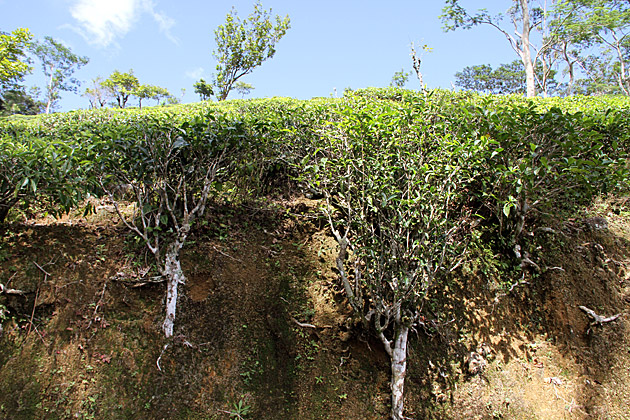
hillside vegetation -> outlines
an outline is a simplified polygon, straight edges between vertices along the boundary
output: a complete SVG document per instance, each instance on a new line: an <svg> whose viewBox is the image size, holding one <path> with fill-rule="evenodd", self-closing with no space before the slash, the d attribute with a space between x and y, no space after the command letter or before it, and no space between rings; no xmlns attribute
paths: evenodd
<svg viewBox="0 0 630 420"><path fill-rule="evenodd" d="M224 418L321 419L442 418L626 418L630 338L627 317L630 298L627 185L630 142L630 100L616 97L525 98L433 91L426 94L396 89L367 89L336 99L295 100L280 98L127 110L109 109L0 120L0 285L0 384L0 415L6 419L69 418L220 419Z"/></svg>

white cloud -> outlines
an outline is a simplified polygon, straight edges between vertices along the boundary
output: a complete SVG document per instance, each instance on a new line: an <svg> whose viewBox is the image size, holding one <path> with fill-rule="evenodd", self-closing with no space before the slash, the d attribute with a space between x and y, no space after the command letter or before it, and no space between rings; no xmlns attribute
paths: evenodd
<svg viewBox="0 0 630 420"><path fill-rule="evenodd" d="M176 22L162 12L156 10L154 2L150 0L75 0L70 9L71 16L78 21L79 27L75 29L89 42L104 47L115 43L117 39L125 36L144 13L150 14L166 37L177 44L176 38L171 34L170 30Z"/></svg>
<svg viewBox="0 0 630 420"><path fill-rule="evenodd" d="M186 77L196 80L200 79L203 75L204 74L204 70L201 66L192 70L190 70L185 72Z"/></svg>
<svg viewBox="0 0 630 420"><path fill-rule="evenodd" d="M154 2L151 0L140 0L142 5L143 10L151 15L159 27L161 32L165 34L165 36L175 44L179 44L178 40L173 36L171 32L171 28L175 25L175 21L164 13L156 10Z"/></svg>
<svg viewBox="0 0 630 420"><path fill-rule="evenodd" d="M160 28L161 32L163 32L167 38L176 44L179 44L178 40L173 36L170 30L175 25L175 21L171 18L161 12L155 12L151 8L151 13L154 19L158 24Z"/></svg>

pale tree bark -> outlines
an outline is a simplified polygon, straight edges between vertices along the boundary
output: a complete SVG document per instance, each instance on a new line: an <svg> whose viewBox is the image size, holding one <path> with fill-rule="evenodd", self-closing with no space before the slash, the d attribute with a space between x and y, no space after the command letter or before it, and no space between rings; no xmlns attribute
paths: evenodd
<svg viewBox="0 0 630 420"><path fill-rule="evenodd" d="M55 67L51 68L51 73L48 84L47 89L47 103L45 113L49 114L53 100L54 90L53 92L54 74L54 68Z"/></svg>
<svg viewBox="0 0 630 420"><path fill-rule="evenodd" d="M455 190L461 185L459 181L460 168L451 164L452 159L436 151L434 161L425 160L425 154L413 155L410 151L416 149L419 143L414 139L401 138L399 144L370 149L353 143L354 139L344 133L350 129L344 126L325 151L331 171L323 175L321 171L315 172L313 181L326 197L326 205L322 207L339 247L336 262L338 273L349 304L362 321L364 328L372 330L382 343L390 361L391 419L404 420L404 383L407 370L407 351L409 330L418 324L424 326L423 307L437 276L445 275L456 267L466 253L464 240L455 240L455 236L467 222L465 218L451 214ZM401 175L391 176L385 173L385 160L377 161L386 153L401 169ZM417 169L432 161L441 169L428 176ZM376 188L365 180L367 174L374 174L383 184ZM396 118L393 125L414 124L410 121ZM381 197L381 191L397 191L390 197ZM355 164L347 165L348 158L354 160ZM360 135L372 136L371 132ZM453 255L461 256L454 260Z"/></svg>
<svg viewBox="0 0 630 420"><path fill-rule="evenodd" d="M406 375L407 363L407 345L409 328L405 325L400 325L399 330L394 342L394 347L390 349L391 371L391 383L390 383L392 398L392 410L391 414L393 420L403 420L404 387L404 383Z"/></svg>
<svg viewBox="0 0 630 420"><path fill-rule="evenodd" d="M611 45L615 50L617 54L619 60L620 66L620 70L618 76L618 80L620 88L624 93L626 95L630 95L630 81L628 80L625 62L624 58L624 54L621 48L622 43L626 36L623 36L620 40L614 32L612 32L612 36L615 42Z"/></svg>
<svg viewBox="0 0 630 420"><path fill-rule="evenodd" d="M418 56L417 52L416 52L414 44L412 42L411 47L411 49L412 65L415 72L420 83L421 88L422 92L426 92L423 76L421 69L422 58Z"/></svg>
<svg viewBox="0 0 630 420"><path fill-rule="evenodd" d="M569 76L568 88L567 91L568 95L573 95L573 87L575 80L575 70L574 72L575 65L578 60L573 57L570 57L568 50L569 43L565 40L562 45L562 51L563 57L567 65L567 69Z"/></svg>
<svg viewBox="0 0 630 420"><path fill-rule="evenodd" d="M402 319L400 311L400 303L391 308L382 308L382 311L375 311L373 316L374 324L380 339L390 359L391 377L390 381L391 399L392 406L391 411L391 418L394 420L403 420L404 402L404 388L407 366L407 351L409 327ZM390 341L385 335L384 330L390 322L394 331L393 337ZM381 318L386 317L385 325L381 325ZM393 315L392 319L389 318Z"/></svg>
<svg viewBox="0 0 630 420"><path fill-rule="evenodd" d="M536 83L544 97L549 97L549 83L555 64L559 59L561 52L560 44L566 45L568 41L560 41L558 37L550 35L549 27L549 23L547 19L543 19L540 23L540 30L542 37L542 45L537 50L534 46L535 56L531 59L534 64L534 73L536 70L535 63L541 62L542 68L542 75L535 74ZM545 0L543 11L545 17L548 13L548 2ZM550 1L553 4L555 0ZM563 55L566 59L566 54Z"/></svg>
<svg viewBox="0 0 630 420"><path fill-rule="evenodd" d="M173 336L173 328L176 315L176 311L178 295L178 286L185 283L186 279L180 263L179 255L187 235L183 235L183 237L178 239L169 245L165 255L165 259L164 266L162 270L162 274L167 280L166 307L166 314L162 328L167 338Z"/></svg>
<svg viewBox="0 0 630 420"><path fill-rule="evenodd" d="M536 83L534 63L532 61L531 52L530 35L531 31L530 14L528 0L520 0L520 4L522 16L522 31L520 35L521 40L520 47L518 50L525 68L526 78L526 91L527 97L536 97Z"/></svg>

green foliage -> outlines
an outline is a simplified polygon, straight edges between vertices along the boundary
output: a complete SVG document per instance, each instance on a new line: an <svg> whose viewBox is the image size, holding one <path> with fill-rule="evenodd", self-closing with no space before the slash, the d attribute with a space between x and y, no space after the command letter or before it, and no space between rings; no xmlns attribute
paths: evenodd
<svg viewBox="0 0 630 420"><path fill-rule="evenodd" d="M465 67L462 72L455 73L455 85L465 89L477 91L482 93L501 94L524 94L526 91L526 75L521 61L516 60L508 64L502 64L497 68L493 70L490 65L481 65ZM562 93L559 88L555 76L557 72L554 70L548 70L546 75L544 75L544 70L540 61L536 68L536 79L540 84L544 79L545 85L541 86L541 90L548 94Z"/></svg>
<svg viewBox="0 0 630 420"><path fill-rule="evenodd" d="M477 15L472 16L459 4L458 0L447 0L443 8L441 17L443 24L443 29L446 31L453 31L460 28L469 29L481 23L488 22L493 22L491 16L487 13L486 9L480 9Z"/></svg>
<svg viewBox="0 0 630 420"><path fill-rule="evenodd" d="M45 108L45 104L26 92L19 90L6 90L0 98L0 116L4 116L17 114L26 115L35 115L41 112Z"/></svg>
<svg viewBox="0 0 630 420"><path fill-rule="evenodd" d="M574 60L580 64L587 74L587 78L591 81L605 93L617 88L626 95L630 95L630 17L630 5L626 1L589 0L559 1L554 9L555 18L551 24L554 35L560 38L572 39L575 50L570 52Z"/></svg>
<svg viewBox="0 0 630 420"><path fill-rule="evenodd" d="M199 81L194 84L194 92L200 95L200 100L204 101L210 99L214 94L214 92L211 84L206 83L205 79L200 79Z"/></svg>
<svg viewBox="0 0 630 420"><path fill-rule="evenodd" d="M99 76L91 80L93 87L86 88L82 96L87 97L90 103L90 108L94 109L99 108L104 108L111 96L110 91L103 86L104 79Z"/></svg>
<svg viewBox="0 0 630 420"><path fill-rule="evenodd" d="M251 405L247 403L246 399L241 398L238 402L233 404L232 409L229 413L231 418L235 419L239 419L241 420L249 416L251 409Z"/></svg>
<svg viewBox="0 0 630 420"><path fill-rule="evenodd" d="M214 93L220 101L225 100L237 81L242 77L250 73L268 59L272 58L276 52L275 45L285 34L290 27L290 20L288 16L283 18L275 15L275 24L272 20L271 11L263 11L261 2L257 2L252 13L247 19L241 20L234 8L226 17L226 21L215 30L215 37L217 48L213 54L219 63L216 68L217 72L214 76Z"/></svg>
<svg viewBox="0 0 630 420"><path fill-rule="evenodd" d="M142 99L153 99L159 104L161 100L170 99L172 96L167 89L158 86L148 85L140 85L133 90L133 95L138 98L139 102L139 108L142 108Z"/></svg>
<svg viewBox="0 0 630 420"><path fill-rule="evenodd" d="M407 82L408 82L410 73L404 71L404 69L400 69L402 70L395 72L390 83L390 86L394 86L399 88L403 88Z"/></svg>
<svg viewBox="0 0 630 420"><path fill-rule="evenodd" d="M503 35L517 55L523 65L526 76L526 93L528 97L536 97L536 81L535 68L540 55L544 56L550 46L546 43L536 48L537 54L531 54L534 47L532 36L533 30L544 30L546 15L545 11L539 7L532 7L529 0L515 0L511 2L512 6L507 10L506 14L499 14L495 16L491 16L486 9L479 9L473 16L459 4L459 0L446 0L441 17L446 32L458 29L470 29L479 25L487 25L497 30ZM512 24L507 28L501 23L507 15ZM545 84L543 80L543 91Z"/></svg>
<svg viewBox="0 0 630 420"><path fill-rule="evenodd" d="M85 197L88 192L91 181L88 174L90 163L82 155L83 150L80 145L70 139L62 140L50 140L41 135L34 135L27 133L16 135L1 135L0 140L0 222L4 220L9 210L22 199L27 203L40 200L44 197L53 201L57 207L50 209L53 214L60 214L78 205Z"/></svg>
<svg viewBox="0 0 630 420"><path fill-rule="evenodd" d="M253 85L250 84L245 82L239 81L234 84L234 90L236 90L243 97L251 93L251 91L255 89Z"/></svg>
<svg viewBox="0 0 630 420"><path fill-rule="evenodd" d="M32 120L8 120L0 123L2 139L5 202L16 195L37 197L47 176L36 175L47 165L34 166L53 150L58 162L71 157L67 171L85 170L91 161L108 158L108 172L121 167L134 182L153 175L146 142L160 133L170 133L172 147L180 136L188 142L188 137L205 139L226 137L233 140L237 156L226 170L223 185L238 186L238 191L269 192L282 179L289 181L301 173L303 161L320 170L320 176L332 185L350 182L341 171L342 163L361 162L366 172L380 177L365 191L378 205L382 200L380 193L402 191L391 200L402 200L404 190L392 183L402 182L388 165L412 165L409 156L429 162L438 156L455 158L451 149L456 141L475 149L474 160L457 163L468 170L469 197L475 197L483 215L507 228L516 224L515 216L519 199L524 194L530 205L541 206L559 198L581 201L600 191L623 187L623 162L630 147L629 102L621 98L587 97L554 98L529 101L521 97L482 97L464 92L433 91L425 98L416 92L391 88L353 91L345 99L300 101L285 99L238 101L135 110L108 109L41 116ZM177 149L178 156L186 156L187 162L202 159L207 150L199 144L193 148ZM370 138L370 152L376 160L355 160L360 144ZM325 166L311 160L318 157L329 157ZM347 137L354 142L344 144L330 139ZM419 143L431 149L414 151ZM402 206L395 211L412 211ZM156 181L146 178L147 186Z"/></svg>
<svg viewBox="0 0 630 420"><path fill-rule="evenodd" d="M129 72L125 73L115 70L109 77L101 83L102 87L108 90L109 94L116 100L119 107L124 108L130 96L139 88L140 84L137 78L133 73L133 70L129 70Z"/></svg>
<svg viewBox="0 0 630 420"><path fill-rule="evenodd" d="M179 226L195 206L197 194L204 190L207 195L209 187L220 188L219 184L208 185L210 171L217 171L219 177L225 169L221 167L215 167L218 159L237 143L241 137L237 121L232 121L222 115L208 114L204 116L195 116L184 122L171 122L167 112L163 118L147 118L132 125L111 130L100 131L94 134L98 140L92 151L98 178L105 189L111 189L118 185L130 185L138 202L137 214L134 218L140 232L153 244L159 243L161 236L168 236L168 229Z"/></svg>
<svg viewBox="0 0 630 420"><path fill-rule="evenodd" d="M117 70L108 78L103 80L100 76L92 80L92 87L85 90L83 96L87 97L90 102L91 108L103 108L111 99L115 99L119 108L125 108L129 99L133 96L138 99L138 107L142 109L142 101L146 99L154 99L158 105L162 100L171 103L178 103L177 99L165 88L158 86L146 84L141 84L131 69L128 73L122 73Z"/></svg>
<svg viewBox="0 0 630 420"><path fill-rule="evenodd" d="M469 215L461 210L469 174L483 149L480 143L466 143L456 137L458 126L449 127L436 121L443 110L439 103L415 96L393 103L386 101L352 99L341 109L332 129L325 132L324 143L309 157L305 158L306 180L327 197L330 221L341 249L337 264L352 305L381 334L396 334L401 324L410 327L420 319L427 293L446 268L454 264L462 241L456 240ZM353 257L345 261L346 247Z"/></svg>
<svg viewBox="0 0 630 420"><path fill-rule="evenodd" d="M595 121L579 113L570 114L554 107L540 113L533 102L525 106L509 106L499 112L484 107L476 112L482 117L478 122L479 139L487 142L487 155L477 168L478 172L476 190L481 203L496 219L512 245L517 242L531 210L546 208L553 203L564 203L569 206L588 202L594 194L605 192L627 179L624 167L628 149L618 143L619 139L604 142L601 133L594 129Z"/></svg>
<svg viewBox="0 0 630 420"><path fill-rule="evenodd" d="M10 33L0 31L0 94L6 89L16 89L25 76L31 72L31 68L28 63L26 53L31 43L32 35L28 29L23 28L19 28Z"/></svg>
<svg viewBox="0 0 630 420"><path fill-rule="evenodd" d="M18 199L32 200L51 199L61 209L75 204L88 193L100 194L118 184L129 184L136 198L136 216L126 223L160 256L156 243L182 245L203 197L278 193L277 188L308 188L326 198L324 208L342 251L336 263L351 305L381 338L390 343L397 341L399 327L421 326L439 314L429 298L431 290L442 286L445 273L467 257L465 245L485 259L479 271L511 272L505 261L490 263L495 251L480 245L482 239L506 251L523 242L536 221L534 210L548 212L563 206L587 204L596 194L628 190L628 153L630 149L630 99L621 97L527 98L444 91L416 92L395 88L351 91L344 98L303 101L280 98L140 109L103 109L17 119L0 119L0 202L7 210Z"/></svg>
<svg viewBox="0 0 630 420"><path fill-rule="evenodd" d="M35 42L32 47L33 54L40 60L43 72L47 79L47 84L45 90L45 98L47 102L46 109L46 113L50 112L60 98L60 91L67 91L76 92L80 83L78 80L72 77L73 73L89 62L88 57L81 57L73 53L68 47L48 36L42 41Z"/></svg>
<svg viewBox="0 0 630 420"><path fill-rule="evenodd" d="M524 93L525 89L525 73L521 62L515 61L509 64L504 64L494 71L490 65L485 65L471 66L464 68L462 72L455 73L455 85L468 90L474 90L482 93L505 94Z"/></svg>

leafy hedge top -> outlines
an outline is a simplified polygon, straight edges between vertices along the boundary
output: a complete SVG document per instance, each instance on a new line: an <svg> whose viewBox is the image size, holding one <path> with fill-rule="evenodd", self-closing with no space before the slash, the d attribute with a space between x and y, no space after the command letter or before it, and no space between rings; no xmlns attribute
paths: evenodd
<svg viewBox="0 0 630 420"><path fill-rule="evenodd" d="M33 134L58 134L63 136L70 132L79 132L86 127L112 126L129 124L148 118L164 119L177 124L211 110L226 114L251 114L260 119L266 116L260 112L286 112L301 111L296 117L306 117L311 111L338 107L341 103L358 100L389 101L400 103L426 102L437 103L454 113L458 108L479 106L498 110L519 106L535 105L538 110L545 111L554 107L568 113L579 113L593 117L614 114L620 117L630 115L630 98L623 96L581 96L526 99L520 95L483 95L468 91L454 92L443 90L434 90L427 96L419 92L393 88L380 89L370 88L349 92L344 98L334 99L318 98L306 101L287 98L280 98L224 101L219 103L205 102L193 104L125 109L111 108L91 110L81 110L64 113L44 114L33 116L13 116L0 118L0 134L19 131L27 131Z"/></svg>
<svg viewBox="0 0 630 420"><path fill-rule="evenodd" d="M19 198L32 197L42 191L52 196L67 209L85 196L93 184L95 159L107 159L98 155L104 142L123 137L128 140L143 142L148 127L185 132L195 126L196 136L238 136L239 157L233 159L231 173L240 177L232 181L257 189L278 171L297 176L316 159L326 155L316 152L326 146L328 136L338 135L339 123L350 119L361 120L360 124L376 123L358 140L381 139L407 134L423 140L423 144L453 142L465 145L483 142L487 183L492 179L521 179L529 171L540 172L543 167L548 175L560 169L548 169L549 161L581 162L596 159L592 156L597 150L597 162L614 162L626 158L630 145L630 99L619 97L584 97L527 99L517 96L498 96L436 90L427 94L394 88L357 90L339 99L298 100L285 98L242 100L138 109L108 109L72 112L23 118L0 118L0 219L3 201L8 207ZM497 199L501 206L515 206L518 193L505 190ZM394 132L381 119L400 126ZM501 167L502 176L492 172ZM224 131L211 133L217 127ZM223 123L213 124L218 118ZM417 157L424 153L419 148ZM563 146L567 141L572 147Z"/></svg>

